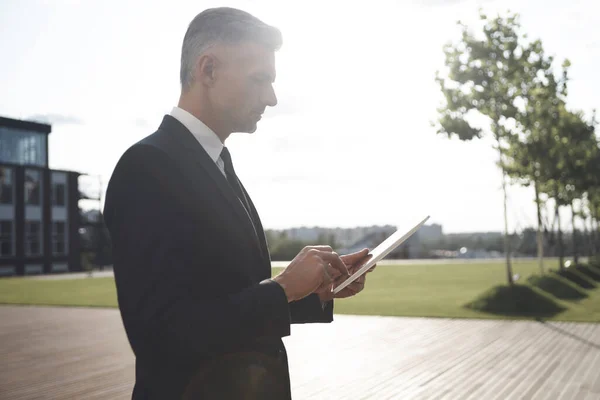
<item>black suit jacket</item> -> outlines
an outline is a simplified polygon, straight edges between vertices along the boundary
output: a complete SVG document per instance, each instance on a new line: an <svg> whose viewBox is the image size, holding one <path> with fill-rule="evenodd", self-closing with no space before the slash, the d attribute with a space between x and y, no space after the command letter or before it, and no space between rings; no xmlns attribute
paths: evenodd
<svg viewBox="0 0 600 400"><path fill-rule="evenodd" d="M156 132L130 147L119 160L108 185L103 215L113 243L114 271L120 311L129 342L136 357L136 380L133 399L179 399L199 371L209 371L222 359L240 354L256 354L251 359L266 357L278 366L289 394L289 378L286 353L281 338L290 335L290 323L332 322L333 301L323 309L317 295L311 295L302 300L288 304L284 291L271 277L271 262L263 229L257 212L249 197L254 224L218 167L188 130L176 119L167 115Z"/></svg>

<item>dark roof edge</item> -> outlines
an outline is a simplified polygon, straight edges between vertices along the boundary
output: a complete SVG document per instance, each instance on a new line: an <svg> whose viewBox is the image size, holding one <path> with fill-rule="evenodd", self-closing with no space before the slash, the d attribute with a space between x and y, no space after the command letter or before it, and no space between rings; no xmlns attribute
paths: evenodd
<svg viewBox="0 0 600 400"><path fill-rule="evenodd" d="M51 132L51 125L37 122L22 120L14 119L0 116L0 127L7 127L17 129L28 130L48 134Z"/></svg>

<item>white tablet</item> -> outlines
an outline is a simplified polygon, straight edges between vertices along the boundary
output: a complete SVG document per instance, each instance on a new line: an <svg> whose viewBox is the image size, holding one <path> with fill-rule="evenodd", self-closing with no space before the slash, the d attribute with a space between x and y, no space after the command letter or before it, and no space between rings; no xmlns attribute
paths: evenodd
<svg viewBox="0 0 600 400"><path fill-rule="evenodd" d="M369 270L374 265L414 234L431 216L427 216L409 231L403 234L401 231L396 231L378 246L369 253L372 257L351 276L338 286L333 289L333 293L336 294Z"/></svg>

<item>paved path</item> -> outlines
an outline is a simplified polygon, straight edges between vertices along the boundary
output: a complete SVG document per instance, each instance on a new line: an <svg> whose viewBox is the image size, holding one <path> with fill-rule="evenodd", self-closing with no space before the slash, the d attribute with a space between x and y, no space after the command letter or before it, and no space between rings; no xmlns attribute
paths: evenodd
<svg viewBox="0 0 600 400"><path fill-rule="evenodd" d="M289 354L294 399L577 399L600 400L600 324L552 323L381 317L336 316L333 324L293 326L292 336L285 339ZM0 400L35 399L129 399L134 375L133 360L117 310L106 309L0 306Z"/></svg>

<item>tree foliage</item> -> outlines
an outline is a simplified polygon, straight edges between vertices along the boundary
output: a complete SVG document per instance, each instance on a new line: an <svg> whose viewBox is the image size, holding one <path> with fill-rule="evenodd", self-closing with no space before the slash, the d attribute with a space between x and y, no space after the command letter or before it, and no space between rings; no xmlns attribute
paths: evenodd
<svg viewBox="0 0 600 400"><path fill-rule="evenodd" d="M529 41L522 31L518 13L491 18L480 12L480 29L473 30L459 22L462 37L456 42L444 46L446 75L436 73L436 79L444 98L444 103L438 110L437 133L467 141L480 138L488 134L493 138L503 176L505 227L505 247L508 281L512 284L507 213L505 176L510 176L517 183L534 187L538 219L538 253L542 270L543 240L542 204L545 199L553 199L555 218L558 222L558 238L561 269L563 249L559 208L569 206L572 212L572 224L575 228L575 218L581 218L584 226L594 232L600 240L597 221L600 214L600 152L595 130L595 119L586 122L583 112L569 110L567 102L570 60L563 60L559 74L554 71L554 57L547 55L540 40ZM573 244L577 255L577 233L574 228ZM580 204L579 210L575 210L575 203Z"/></svg>

